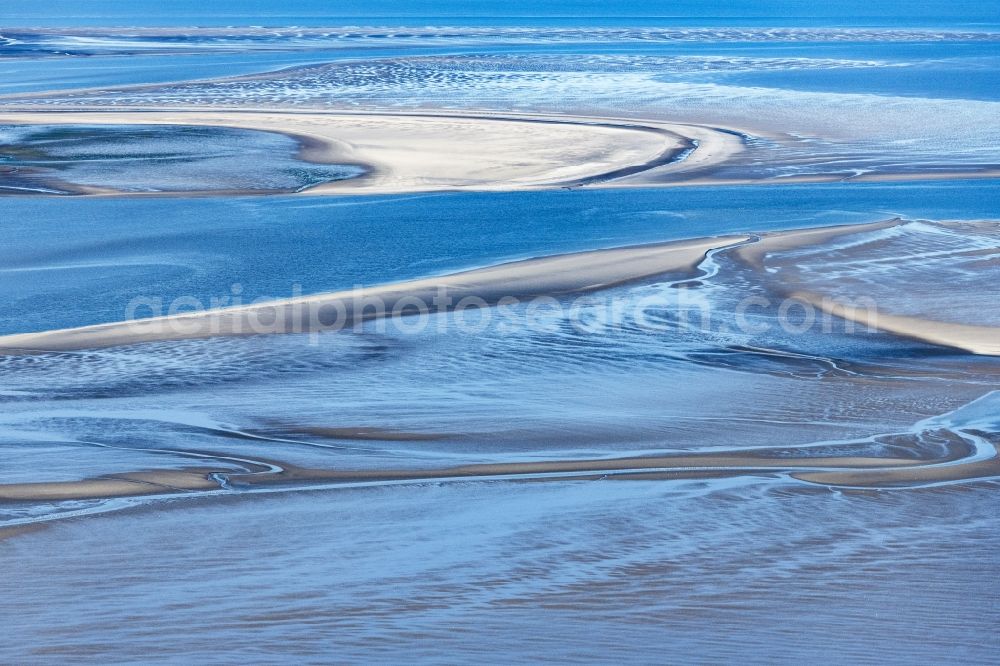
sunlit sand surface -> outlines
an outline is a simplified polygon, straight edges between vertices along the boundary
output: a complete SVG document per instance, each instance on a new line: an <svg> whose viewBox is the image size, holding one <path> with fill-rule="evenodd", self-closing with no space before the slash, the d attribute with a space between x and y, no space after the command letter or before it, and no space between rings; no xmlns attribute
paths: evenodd
<svg viewBox="0 0 1000 666"><path fill-rule="evenodd" d="M571 187L614 180L620 183L631 175L652 170L659 174L705 168L722 162L742 148L737 137L709 128L663 123L617 123L611 120L533 117L513 118L487 116L260 112L189 112L37 113L30 114L0 113L0 123L14 124L148 126L163 125L242 128L288 134L301 141L300 157L312 163L353 165L364 169L362 176L319 184L301 191L310 194L358 194L399 193L446 190L499 190L540 187Z"/></svg>

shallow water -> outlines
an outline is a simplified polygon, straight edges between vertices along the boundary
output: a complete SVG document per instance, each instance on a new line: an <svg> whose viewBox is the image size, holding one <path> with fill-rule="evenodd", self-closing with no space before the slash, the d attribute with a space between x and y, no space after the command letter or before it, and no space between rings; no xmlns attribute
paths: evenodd
<svg viewBox="0 0 1000 666"><path fill-rule="evenodd" d="M890 0L874 5L864 0L850 0L830 6L818 6L804 0L782 0L764 3L754 0L627 0L610 5L602 0L573 0L572 5L560 0L510 0L500 12L495 5L454 0L414 0L401 7L395 0L345 0L337 4L335 14L324 0L304 0L296 4L294 13L289 13L289 5L271 0L219 0L208 7L194 0L181 0L168 4L152 0L95 0L82 7L70 0L56 0L44 8L29 0L10 0L6 22L18 26L182 26L325 26L358 25L394 26L423 25L496 26L663 25L726 26L736 25L791 26L929 26L935 28L958 26L988 29L998 24L988 5L972 0L929 0L916 4L902 0Z"/></svg>
<svg viewBox="0 0 1000 666"><path fill-rule="evenodd" d="M702 482L426 485L241 498L214 503L182 503L167 510L68 523L60 532L74 547L49 550L44 568L31 565L46 539L32 534L0 546L15 563L1 584L8 597L7 633L13 643L45 645L38 654L47 660L112 654L119 660L179 659L210 654L226 662L238 655L267 662L284 653L312 663L330 658L438 661L442 653L492 660L499 650L510 659L580 661L604 655L645 662L678 659L737 662L748 654L783 663L822 655L831 662L932 660L987 663L993 660L995 601L988 591L996 544L995 486L863 496L789 487L762 478L708 490Z"/></svg>
<svg viewBox="0 0 1000 666"><path fill-rule="evenodd" d="M156 342L108 349L0 356L0 476L3 484L121 478L135 472L195 468L213 483L197 491L164 481L147 497L101 496L0 502L3 562L0 661L261 662L503 660L775 662L992 663L998 650L996 446L1000 444L1000 360L821 319L809 325L780 311L782 293L794 285L845 298L866 295L890 312L949 322L997 325L1000 185L984 180L342 197L0 198L0 335L78 326L144 315L407 280L536 256L713 235L766 232L903 218L908 222L774 252L756 266L733 247L711 253L696 268L544 304L368 322L345 332ZM366 108L437 103L567 111L586 99L591 110L702 116L734 123L759 116L798 137L757 137L731 175L989 166L997 162L996 43L969 41L782 41L760 31L752 44L729 39L537 41L476 47L459 38L452 53L430 53L394 39L371 59L220 83L102 93L119 100L294 104L333 100ZM179 164L177 179L272 182L293 142L261 133L210 131ZM174 141L137 132L124 157L150 160L140 172L88 172L92 150L120 149L121 130L102 127L81 143L55 144L77 175L165 186L160 156ZM328 51L275 54L270 42L244 56L264 70ZM233 170L249 137L276 170ZM138 83L151 54L98 83ZM200 53L190 73L221 73L230 60ZM956 26L975 16L932 21L916 11L912 25ZM59 58L31 66L57 73Z"/></svg>
<svg viewBox="0 0 1000 666"><path fill-rule="evenodd" d="M358 166L308 163L294 157L300 147L295 140L279 134L239 129L174 126L166 127L148 126L110 127L66 125L0 126L0 168L4 171L0 186L0 194L72 194L80 186L123 192L189 192L193 191L278 192L300 191L321 183L353 177L364 173Z"/></svg>
<svg viewBox="0 0 1000 666"><path fill-rule="evenodd" d="M0 543L11 563L7 631L37 657L90 654L126 661L203 656L219 645L253 641L233 654L267 660L279 654L317 661L334 650L344 658L429 659L442 652L484 658L498 650L524 660L540 652L566 660L619 653L622 640L633 642L629 660L653 661L660 643L672 640L677 655L730 661L746 649L781 661L837 649L838 660L955 657L988 662L996 645L983 634L996 608L994 592L969 559L990 563L998 538L990 510L994 481L919 482L865 491L811 482L748 462L748 466L685 481L684 472L626 472L400 481L346 481L325 490L323 482L187 493L164 488L161 497L21 502L0 507L0 519L14 527L62 517L54 527ZM711 452L777 451L805 470L814 455L935 457L980 432L998 440L999 363L877 334L729 330L730 314L748 286L739 264L720 254L718 271L687 290L670 289L670 282L615 289L576 303L599 317L657 295L645 316L669 324L650 332L632 320L580 333L562 314L517 310L486 322L440 314L424 328L373 323L355 332L159 343L99 351L3 357L0 430L7 482L56 481L197 465L239 474L251 462L336 470L426 470L473 463L592 460ZM727 197L779 197L769 220L699 205L709 189L643 193L624 211L613 193L573 193L551 205L553 223L536 214L537 238L510 227L479 253L420 235L444 207L469 212L491 195L396 198L366 205L395 220L396 242L369 255L362 237L329 262L304 263L316 291L360 276L407 277L521 256L650 238L770 228L883 217L863 208L898 188L910 206L942 212L960 198L983 202L990 185L952 182L936 200L933 187L856 185L790 189L727 188ZM334 237L350 244L349 224L372 231L351 205L248 198L241 201L85 201L75 212L128 207L128 218L197 206L192 216L245 239L247 220L305 225L321 210ZM108 319L108 304L122 297L97 281L75 310L51 307L50 323ZM232 278L208 262L185 278L203 297ZM709 327L677 323L678 312L701 303L710 301L719 323ZM131 282L152 285L184 270L139 261ZM925 283L938 269L932 258L908 262L901 284ZM51 247L50 267L87 264L89 250ZM173 242L219 250L179 218ZM810 218L824 190L847 210ZM588 202L568 237L563 201ZM490 222L456 216L453 239ZM868 275L866 265L836 264L843 282ZM77 547L35 560L55 535ZM277 264L258 263L261 280L288 278ZM524 194L536 212L557 195ZM890 283L882 283L894 304L910 302ZM21 301L19 318L44 318ZM124 247L138 255L148 251L139 238ZM919 238L925 225L910 224L901 233ZM23 200L13 206L38 211L39 201ZM701 212L685 219L678 200ZM717 637L738 630L739 645ZM778 321L762 309L755 323ZM242 210L240 220L217 213Z"/></svg>

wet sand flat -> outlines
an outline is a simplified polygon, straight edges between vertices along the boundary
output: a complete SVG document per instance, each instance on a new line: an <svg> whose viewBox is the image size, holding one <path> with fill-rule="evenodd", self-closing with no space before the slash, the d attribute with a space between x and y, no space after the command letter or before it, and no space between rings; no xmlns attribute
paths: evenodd
<svg viewBox="0 0 1000 666"><path fill-rule="evenodd" d="M0 484L0 501L17 502L114 498L239 489L247 490L290 485L348 485L430 481L497 480L519 481L619 479L648 479L652 475L680 475L689 479L732 477L760 474L786 473L802 481L842 487L884 487L896 485L917 485L997 476L1000 458L996 446L972 431L951 434L944 450L914 458L865 455L860 447L855 454L804 448L791 454L785 449L718 452L613 458L553 460L473 464L431 469L327 469L305 468L274 460L248 461L247 471L211 467L142 471L74 481ZM200 451L192 454L211 458L213 453Z"/></svg>

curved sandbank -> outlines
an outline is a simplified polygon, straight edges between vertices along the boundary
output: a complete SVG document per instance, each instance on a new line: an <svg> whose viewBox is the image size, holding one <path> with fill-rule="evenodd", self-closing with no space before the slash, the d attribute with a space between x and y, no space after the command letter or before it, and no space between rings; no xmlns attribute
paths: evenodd
<svg viewBox="0 0 1000 666"><path fill-rule="evenodd" d="M882 221L799 229L761 235L757 242L743 246L734 251L734 255L757 270L764 270L766 258L770 254L812 245L819 245L841 237L857 233L882 230L902 225L904 221L899 217Z"/></svg>
<svg viewBox="0 0 1000 666"><path fill-rule="evenodd" d="M946 322L919 317L892 314L876 308L868 309L847 306L819 293L802 290L796 290L789 293L789 297L807 303L824 312L862 325L872 329L934 345L947 347L978 355L1000 356L1000 328L996 327Z"/></svg>
<svg viewBox="0 0 1000 666"><path fill-rule="evenodd" d="M840 175L820 174L773 178L736 178L716 176L716 170L744 150L745 133L737 129L651 119L449 110L405 111L299 111L283 109L200 109L196 108L152 109L101 106L59 110L22 106L0 112L0 124L135 125L215 126L280 133L300 141L300 158L315 163L361 166L367 171L364 176L321 184L298 191L267 192L212 189L176 191L126 192L104 187L59 181L60 186L79 196L211 196L273 193L302 195L387 194L444 191L496 191L582 187L623 188L654 188L686 186L768 185L839 182L877 182L1000 178L999 169L986 169Z"/></svg>
<svg viewBox="0 0 1000 666"><path fill-rule="evenodd" d="M870 330L888 333L901 337L979 355L1000 356L1000 331L998 327L938 321L922 317L898 315L879 308L849 306L827 295L794 283L783 283L780 287L770 283L771 290L786 298L796 299L831 315L865 326ZM864 232L877 231L906 224L904 220L895 218L880 222L801 230L767 235L755 243L744 245L734 250L734 254L757 271L764 272L768 270L767 255L810 245L821 245L841 237ZM868 293L852 294L856 300L875 303Z"/></svg>
<svg viewBox="0 0 1000 666"><path fill-rule="evenodd" d="M148 342L212 337L314 332L340 330L357 323L385 317L511 304L516 300L588 292L670 273L695 275L697 266L709 251L745 242L750 236L740 235L591 251L524 260L437 277L242 306L48 331L0 336L0 355L102 348Z"/></svg>
<svg viewBox="0 0 1000 666"><path fill-rule="evenodd" d="M790 455L788 448L683 453L622 457L475 463L442 468L352 469L305 468L273 460L242 461L244 466L233 469L231 456L202 451L190 452L200 458L216 458L219 464L121 473L78 480L0 484L0 502L41 501L170 495L292 486L326 486L437 481L519 481L707 479L760 475L786 474L798 480L822 485L863 488L890 488L989 478L1000 475L1000 459L995 445L973 433L953 432L946 437L947 445L940 453L913 458L833 451L820 455L808 446Z"/></svg>
<svg viewBox="0 0 1000 666"><path fill-rule="evenodd" d="M743 148L740 137L722 131L689 125L568 117L454 114L172 110L168 111L65 111L1 112L0 124L144 125L215 126L275 132L291 136L301 143L300 157L311 162L359 165L367 170L362 177L325 183L299 192L306 195L403 193L456 190L484 191L569 187L628 181L643 172L670 173L704 168L722 162ZM101 190L84 194L135 196Z"/></svg>
<svg viewBox="0 0 1000 666"><path fill-rule="evenodd" d="M151 342L200 338L335 331L377 319L419 314L432 314L461 309L512 305L530 298L584 293L669 274L685 278L697 276L699 263L713 250L732 249L732 255L757 274L761 285L783 298L797 299L831 315L863 325L870 329L978 355L1000 356L1000 328L934 321L923 318L897 315L872 308L851 307L792 280L773 279L767 257L807 245L820 247L843 236L881 230L905 224L900 218L878 222L775 232L758 236L747 234L599 250L530 259L442 276L219 309L204 310L72 328L0 336L0 355L93 349Z"/></svg>

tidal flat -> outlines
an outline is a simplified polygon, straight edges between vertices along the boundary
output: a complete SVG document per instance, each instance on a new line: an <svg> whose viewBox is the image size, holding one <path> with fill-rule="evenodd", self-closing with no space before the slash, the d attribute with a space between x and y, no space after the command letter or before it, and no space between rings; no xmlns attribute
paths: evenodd
<svg viewBox="0 0 1000 666"><path fill-rule="evenodd" d="M264 1L253 11L224 2L193 16L151 3L96 2L90 12L48 16L18 0L0 34L0 198L0 562L3 566L0 661L14 663L269 663L514 661L669 663L993 663L997 643L1000 447L1000 26L969 10L888 3L878 18L791 16L753 2L742 19L681 2L689 17L618 14L579 0L575 19L546 2L510 8L518 16L440 13L417 1L407 17L350 2L333 18L309 1L292 8Z"/></svg>

